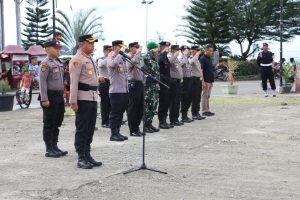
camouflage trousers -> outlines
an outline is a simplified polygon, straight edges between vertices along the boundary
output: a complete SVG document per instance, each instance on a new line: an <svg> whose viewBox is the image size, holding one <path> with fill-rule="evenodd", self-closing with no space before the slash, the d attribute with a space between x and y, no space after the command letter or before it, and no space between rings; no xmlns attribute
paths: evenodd
<svg viewBox="0 0 300 200"><path fill-rule="evenodd" d="M145 89L145 105L144 110L145 108L145 125L153 124L152 123L153 119L158 106L158 99L159 89L159 85L154 83L154 84L149 83L148 85L146 82Z"/></svg>

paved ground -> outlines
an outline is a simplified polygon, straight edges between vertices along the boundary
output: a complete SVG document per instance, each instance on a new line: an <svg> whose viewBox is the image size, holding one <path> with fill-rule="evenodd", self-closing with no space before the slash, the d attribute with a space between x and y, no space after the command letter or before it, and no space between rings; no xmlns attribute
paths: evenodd
<svg viewBox="0 0 300 200"><path fill-rule="evenodd" d="M42 113L39 108L0 113L0 132L1 136L0 145L0 199L110 199L185 199L189 200L208 199L232 199L236 200L245 199L265 200L270 199L300 199L300 127L299 123L300 115L300 94L280 95L276 98L264 98L256 87L260 82L240 82L240 95L227 97L220 95L217 83L213 95L212 106L217 115L203 121L199 121L174 129L153 134L148 134L146 138L146 162L148 166L169 172L165 175L146 171L142 171L127 175L116 174L141 164L142 139L130 137L128 141L123 143L117 143L109 142L109 130L100 128L96 131L92 147L92 154L104 163L103 167L90 170L81 170L76 168L76 154L73 147L74 135L74 118L68 110L61 132L60 146L69 151L69 155L63 158L51 159L44 157L44 146L42 142L41 129L42 124L41 119ZM123 134L128 135L128 128L126 124L122 129Z"/></svg>

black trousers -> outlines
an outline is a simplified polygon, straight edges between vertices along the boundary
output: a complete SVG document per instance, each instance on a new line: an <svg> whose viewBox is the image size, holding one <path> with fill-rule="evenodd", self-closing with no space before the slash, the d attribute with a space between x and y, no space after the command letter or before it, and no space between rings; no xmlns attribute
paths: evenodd
<svg viewBox="0 0 300 200"><path fill-rule="evenodd" d="M192 77L192 110L191 108L192 114L193 116L198 115L200 110L200 105L202 90L202 80L201 82L200 77Z"/></svg>
<svg viewBox="0 0 300 200"><path fill-rule="evenodd" d="M168 111L170 106L171 99L170 98L170 89L165 87L162 85L160 85L159 98L158 114L158 118L160 123L166 122L166 119L168 115ZM169 77L164 76L160 76L160 81L169 86L171 78Z"/></svg>
<svg viewBox="0 0 300 200"><path fill-rule="evenodd" d="M192 78L190 77L188 78L184 77L183 80L182 84L181 101L181 109L182 117L188 116L187 115L188 111L191 105L192 99L192 92L193 94L192 87Z"/></svg>
<svg viewBox="0 0 300 200"><path fill-rule="evenodd" d="M169 116L170 122L174 122L178 121L180 110L180 106L181 88L181 79L171 79L170 86L170 100L171 98L170 107L170 111Z"/></svg>
<svg viewBox="0 0 300 200"><path fill-rule="evenodd" d="M267 89L267 81L269 80L271 87L272 90L276 90L275 80L274 77L274 73L272 67L261 67L261 72L262 86L264 91L268 90Z"/></svg>
<svg viewBox="0 0 300 200"><path fill-rule="evenodd" d="M130 131L130 133L132 133L138 131L139 131L139 126L142 120L143 115L144 103L144 86L142 82L140 81L129 81L129 85L128 83L129 89L129 93L128 114L128 123Z"/></svg>
<svg viewBox="0 0 300 200"><path fill-rule="evenodd" d="M123 114L127 108L128 104L128 93L110 93L109 96L110 96L111 110L109 117L110 125L111 130L117 129L121 127L122 120L123 116Z"/></svg>
<svg viewBox="0 0 300 200"><path fill-rule="evenodd" d="M42 107L43 109L43 139L45 143L50 145L55 144L58 142L59 132L59 128L62 124L64 117L65 108L63 95L63 91L62 90L61 94L57 94L54 92L48 92L48 99L50 103L50 107L46 108Z"/></svg>
<svg viewBox="0 0 300 200"><path fill-rule="evenodd" d="M90 152L91 148L91 144L93 140L93 138L95 127L97 115L97 102L95 101L83 101L79 100L78 103L78 112L76 112L76 116L75 123L76 127L75 140L75 149L79 156L82 156Z"/></svg>
<svg viewBox="0 0 300 200"><path fill-rule="evenodd" d="M109 89L110 83L108 79L106 79L106 82L102 83L99 84L99 91L101 100L100 104L101 114L102 121L102 125L104 124L108 124L109 122L109 115L111 108L109 94Z"/></svg>

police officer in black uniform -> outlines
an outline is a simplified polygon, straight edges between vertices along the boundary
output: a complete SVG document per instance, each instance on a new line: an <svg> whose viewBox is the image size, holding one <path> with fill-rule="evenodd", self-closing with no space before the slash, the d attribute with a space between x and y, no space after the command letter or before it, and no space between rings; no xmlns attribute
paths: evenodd
<svg viewBox="0 0 300 200"><path fill-rule="evenodd" d="M64 116L65 107L63 95L64 93L63 81L64 75L64 71L63 64L58 58L59 53L61 48L59 44L55 41L49 41L44 44L47 53L47 57L41 62L39 87L40 89L40 97L41 105L43 109L43 138L46 145L46 157L57 157L64 156L69 152L59 149L57 145L59 133L59 128L63 122Z"/></svg>
<svg viewBox="0 0 300 200"><path fill-rule="evenodd" d="M160 87L159 96L158 118L159 120L159 128L163 129L167 129L174 128L174 126L167 123L166 119L168 115L168 110L170 106L170 89L167 88L161 85ZM168 57L170 42L163 41L159 43L160 45L160 51L158 60L160 75L160 81L167 85L170 85L171 78L170 73L170 67L171 65L169 60Z"/></svg>
<svg viewBox="0 0 300 200"><path fill-rule="evenodd" d="M265 97L268 97L267 82L269 80L273 93L273 97L276 97L276 86L274 76L273 67L273 63L274 53L268 51L268 45L267 43L263 43L263 51L258 54L257 63L259 67L260 65L261 71L262 86L264 93Z"/></svg>

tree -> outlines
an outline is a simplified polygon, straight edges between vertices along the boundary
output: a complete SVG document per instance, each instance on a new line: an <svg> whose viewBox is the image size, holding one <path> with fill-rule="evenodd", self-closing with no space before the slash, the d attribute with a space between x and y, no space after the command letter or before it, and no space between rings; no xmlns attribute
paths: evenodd
<svg viewBox="0 0 300 200"><path fill-rule="evenodd" d="M80 10L77 12L70 18L67 14L60 10L57 11L57 16L56 21L58 22L57 27L56 27L58 31L62 33L63 37L62 38L62 43L66 45L72 52L74 54L75 54L79 46L78 39L80 35L93 34L95 38L103 39L103 33L101 19L102 21L102 17L96 15L97 10L94 8L86 11Z"/></svg>
<svg viewBox="0 0 300 200"><path fill-rule="evenodd" d="M230 31L233 39L240 45L241 57L244 60L255 53L259 48L256 42L263 40L271 40L280 41L280 1L268 0L232 0L229 7L232 12L231 12L229 20L230 22ZM283 41L287 41L291 39L296 35L300 34L300 0L283 0L283 7L284 11L283 16ZM243 45L247 46L244 50Z"/></svg>
<svg viewBox="0 0 300 200"><path fill-rule="evenodd" d="M215 48L219 44L225 44L230 42L231 40L229 29L229 20L228 22L229 14L227 8L228 4L228 0L190 0L191 5L185 8L189 15L182 17L187 23L186 25L182 25L180 30L181 32L179 35L187 37L189 43L194 44L200 45L205 46L203 45L212 44Z"/></svg>
<svg viewBox="0 0 300 200"><path fill-rule="evenodd" d="M27 16L25 17L28 22L29 23L22 23L25 27L23 31L22 35L26 37L26 39L22 40L22 43L25 49L34 44L42 44L48 39L51 34L51 30L49 29L48 22L48 18L50 14L48 9L42 8L44 7L48 4L48 0L26 0L26 1L30 6L26 8L26 14Z"/></svg>

